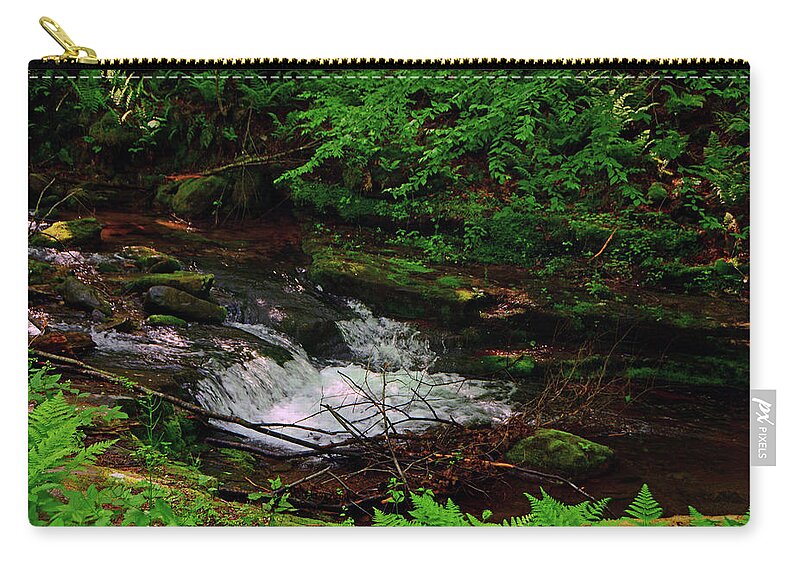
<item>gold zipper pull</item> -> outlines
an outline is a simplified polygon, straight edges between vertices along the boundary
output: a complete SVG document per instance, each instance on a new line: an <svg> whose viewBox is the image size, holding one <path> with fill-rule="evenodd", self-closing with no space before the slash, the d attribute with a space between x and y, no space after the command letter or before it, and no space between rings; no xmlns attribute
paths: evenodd
<svg viewBox="0 0 800 570"><path fill-rule="evenodd" d="M95 64L99 63L96 52L93 49L76 45L61 27L61 26L49 17L42 17L39 21L40 24L55 41L66 51L61 55L46 56L42 58L45 61L70 62L72 63Z"/></svg>

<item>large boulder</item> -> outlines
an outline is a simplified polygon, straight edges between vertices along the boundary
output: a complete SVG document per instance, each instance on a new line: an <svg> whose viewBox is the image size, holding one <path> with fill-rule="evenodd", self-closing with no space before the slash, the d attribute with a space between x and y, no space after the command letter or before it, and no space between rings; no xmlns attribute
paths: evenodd
<svg viewBox="0 0 800 570"><path fill-rule="evenodd" d="M177 191L171 200L171 205L174 212L180 216L195 217L201 217L209 214L212 210L215 202L220 199L228 186L228 182L225 178L218 176L210 176L206 177L190 179L180 184Z"/></svg>
<svg viewBox="0 0 800 570"><path fill-rule="evenodd" d="M128 292L144 292L155 286L165 286L181 290L194 296L207 299L214 280L214 275L210 274L203 274L191 272L176 272L172 273L155 273L126 278L125 290Z"/></svg>
<svg viewBox="0 0 800 570"><path fill-rule="evenodd" d="M100 241L102 226L95 218L81 218L73 220L55 222L47 228L31 236L29 244L35 246L56 247L62 246L66 247L90 245L97 245Z"/></svg>
<svg viewBox="0 0 800 570"><path fill-rule="evenodd" d="M222 323L227 315L225 308L211 302L201 299L171 286L152 286L147 293L145 301L145 308L152 314L164 314L176 316L186 320L210 323Z"/></svg>
<svg viewBox="0 0 800 570"><path fill-rule="evenodd" d="M67 276L60 290L64 303L71 306L89 311L97 310L106 315L110 316L112 313L112 309L109 303L103 299L101 295L93 288L73 276Z"/></svg>
<svg viewBox="0 0 800 570"><path fill-rule="evenodd" d="M507 459L517 465L539 469L567 476L588 476L599 473L607 468L613 456L613 451L608 447L567 432L553 429L538 429L536 433L517 442L506 454Z"/></svg>

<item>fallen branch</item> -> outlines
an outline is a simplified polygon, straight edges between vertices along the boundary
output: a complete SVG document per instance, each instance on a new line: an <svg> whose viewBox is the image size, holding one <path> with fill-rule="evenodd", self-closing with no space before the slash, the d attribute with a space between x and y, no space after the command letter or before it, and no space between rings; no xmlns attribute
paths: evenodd
<svg viewBox="0 0 800 570"><path fill-rule="evenodd" d="M270 155L264 155L250 156L242 158L221 166L205 170L198 173L166 176L165 179L175 181L191 178L198 178L220 173L235 168L241 168L271 164L277 159L304 150L315 147L317 143L309 143L309 144L285 151Z"/></svg>
<svg viewBox="0 0 800 570"><path fill-rule="evenodd" d="M616 232L618 231L619 227L616 227L611 233L600 250L593 256L588 260L591 261L595 259L601 255L605 250L608 246Z"/></svg>
<svg viewBox="0 0 800 570"><path fill-rule="evenodd" d="M236 424L270 437L291 443L326 454L332 454L348 456L360 456L362 452L341 447L341 444L320 445L265 428L259 424L248 421L241 418L211 411L171 395L151 389L103 370L94 367L78 360L33 349L32 351L35 355L48 360L77 367L88 375L116 384L145 395L155 396L171 403L176 406L205 418Z"/></svg>

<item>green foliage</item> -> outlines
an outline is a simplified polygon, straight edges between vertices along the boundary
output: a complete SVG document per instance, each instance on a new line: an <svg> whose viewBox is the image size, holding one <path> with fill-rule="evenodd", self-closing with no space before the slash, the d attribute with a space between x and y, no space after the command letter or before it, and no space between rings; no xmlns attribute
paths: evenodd
<svg viewBox="0 0 800 570"><path fill-rule="evenodd" d="M102 164L117 171L149 164L158 172L195 171L255 155L286 155L260 174L269 179L236 197L236 188L221 187L189 204L184 193L166 203L182 216L217 216L231 207L267 201L276 186L289 192L295 204L311 208L319 216L337 215L348 222L395 225L394 242L418 249L424 258L438 262L511 263L554 272L561 258L581 262L598 252L614 227L621 228L599 261L600 276L671 286L664 264L694 265L720 249L746 262L749 219L749 76L746 71L702 72L663 70L635 75L609 70L527 70L523 77L514 72L463 69L457 74L431 71L424 74L385 70L332 78L323 71L304 71L304 79L243 78L237 70L192 73L165 70L159 77L138 77L119 72L85 72L86 77L68 80L61 71L48 72L30 85L33 164L59 161L77 168ZM712 280L702 292L735 291ZM597 268L591 266L581 277L590 278Z"/></svg>
<svg viewBox="0 0 800 570"><path fill-rule="evenodd" d="M587 501L574 505L567 505L555 499L540 488L541 499L525 493L530 503L530 510L528 514L503 520L499 526L534 526L540 527L561 526L616 526L622 524L632 524L638 526L659 526L667 523L655 520L662 516L663 510L650 492L648 486L644 484L634 500L625 512L629 515L620 519L609 519L605 517L611 500L607 498L599 501ZM480 518L462 511L450 498L444 503L437 502L431 491L422 489L417 493L408 494L412 506L405 515L397 513L385 513L377 509L373 510L373 524L377 526L497 526L499 524L488 522L493 512L484 510ZM709 519L690 506L690 526L743 526L749 519L749 513L739 520L726 517L721 521ZM391 493L392 487L390 484L390 499L395 498ZM399 501L390 500L393 504Z"/></svg>
<svg viewBox="0 0 800 570"><path fill-rule="evenodd" d="M39 368L34 359L29 359L28 367L29 387L29 400L36 405L28 414L28 493L29 519L32 524L67 524L76 520L86 524L102 524L109 519L89 508L89 504L97 505L102 496L93 488L89 494L80 493L63 487L74 478L74 472L92 465L116 440L103 441L84 446L82 429L98 419L109 421L128 417L117 408L102 407L81 409L65 400L64 392L79 394L58 374L51 374L52 367L46 364ZM65 503L52 493L56 489L65 497Z"/></svg>
<svg viewBox="0 0 800 570"><path fill-rule="evenodd" d="M642 487L632 503L625 511L630 516L623 519L630 520L636 524L642 526L652 526L658 523L654 522L663 515L663 510L652 495L646 483Z"/></svg>

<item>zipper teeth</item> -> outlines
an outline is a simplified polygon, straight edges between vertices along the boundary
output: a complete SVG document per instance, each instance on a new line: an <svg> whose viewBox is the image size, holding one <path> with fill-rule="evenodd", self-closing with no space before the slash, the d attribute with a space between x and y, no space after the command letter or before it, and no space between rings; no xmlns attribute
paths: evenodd
<svg viewBox="0 0 800 570"><path fill-rule="evenodd" d="M115 58L98 60L99 66L114 68L168 67L205 68L211 67L234 68L256 67L289 68L471 68L494 67L529 68L689 68L707 67L746 68L750 65L744 59L724 58L674 58L652 59L623 58L533 59L498 58L450 58L428 59L362 58L332 58L310 59L275 58L230 58L208 59L160 58Z"/></svg>

